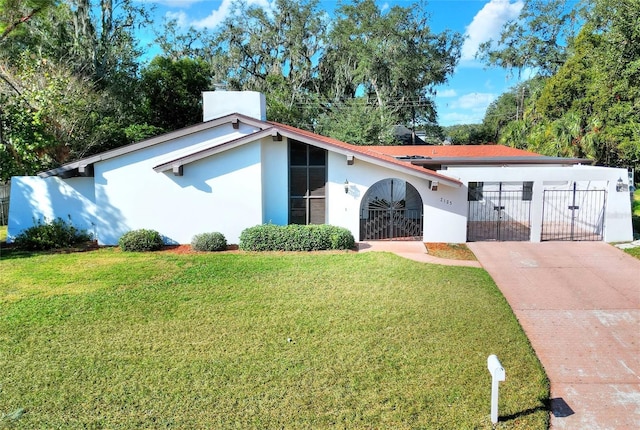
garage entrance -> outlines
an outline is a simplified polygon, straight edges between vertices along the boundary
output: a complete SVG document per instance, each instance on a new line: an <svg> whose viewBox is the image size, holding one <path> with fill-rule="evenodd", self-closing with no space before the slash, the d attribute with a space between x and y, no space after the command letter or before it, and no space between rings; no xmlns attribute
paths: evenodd
<svg viewBox="0 0 640 430"><path fill-rule="evenodd" d="M603 241L604 218L606 203L606 190L580 190L578 184L574 182L572 188L567 190L544 190L542 241Z"/></svg>
<svg viewBox="0 0 640 430"><path fill-rule="evenodd" d="M360 240L387 240L391 239L422 240L423 236L423 207L422 200L417 190L409 183L400 179L393 178L380 181L369 188L361 203L360 228Z"/></svg>
<svg viewBox="0 0 640 430"><path fill-rule="evenodd" d="M530 219L533 182L470 182L468 186L468 206L467 241L530 241Z"/></svg>

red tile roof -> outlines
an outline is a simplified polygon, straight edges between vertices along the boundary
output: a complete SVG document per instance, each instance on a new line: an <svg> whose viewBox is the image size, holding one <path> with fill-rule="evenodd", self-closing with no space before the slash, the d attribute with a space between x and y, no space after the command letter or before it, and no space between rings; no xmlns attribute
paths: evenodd
<svg viewBox="0 0 640 430"><path fill-rule="evenodd" d="M465 157L474 158L497 157L523 157L540 156L540 154L528 151L501 145L493 144L491 145L439 145L435 146L431 145L414 145L392 146L373 146L367 147L372 151L387 155L396 157L403 156L418 156L435 158L448 157Z"/></svg>
<svg viewBox="0 0 640 430"><path fill-rule="evenodd" d="M266 122L238 114L230 115L145 140L69 163L55 169L40 173L40 176L74 175L74 170L78 174L90 164L105 160L205 130L230 122L243 122L262 131L254 133L261 136L266 132L279 133L288 137L330 147L334 150L349 155L359 156L371 162L395 166L414 174L418 173L433 180L439 180L452 186L460 186L461 182L454 178L444 175L420 165L397 159L402 156L420 156L435 159L442 157L470 158L513 157L511 158L540 156L534 153L500 145L435 146L406 145L402 146L357 146L294 127L270 121ZM251 134L244 137L203 149L155 167L159 172L175 166L173 164L184 164L235 146L251 139Z"/></svg>
<svg viewBox="0 0 640 430"><path fill-rule="evenodd" d="M442 180L450 184L461 185L460 181L454 178L440 174L433 170L396 159L394 155L372 150L372 148L383 148L385 147L363 146L350 144L328 137L316 134L315 133L279 123L268 121L275 128L284 132L288 131L295 135L332 146L340 148L356 155L359 154L371 158L383 161L385 163L389 163L432 178Z"/></svg>

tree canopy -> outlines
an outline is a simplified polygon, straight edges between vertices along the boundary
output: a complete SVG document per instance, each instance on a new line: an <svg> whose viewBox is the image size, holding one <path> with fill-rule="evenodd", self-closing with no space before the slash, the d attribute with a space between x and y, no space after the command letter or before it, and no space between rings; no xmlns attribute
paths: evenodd
<svg viewBox="0 0 640 430"><path fill-rule="evenodd" d="M491 49L485 48L485 60L490 64L496 64L506 67L539 67L538 76L505 93L490 106L485 115L484 125L494 131L499 142L549 155L589 158L599 164L638 168L640 163L640 0L592 0L574 4L574 10L566 10L572 3L556 1L548 2L528 1L518 22L509 24L505 27L501 41ZM542 53L553 46L554 53L537 56L533 53ZM525 38L518 40L508 38L517 34L526 34ZM519 62L507 61L506 58L520 58ZM553 7L554 14L550 14L548 7ZM530 12L537 9L537 14L532 16ZM575 22L581 24L576 30Z"/></svg>
<svg viewBox="0 0 640 430"><path fill-rule="evenodd" d="M436 130L441 137L434 101L434 86L447 82L458 62L463 36L454 32L433 33L424 2L382 9L374 0L351 0L340 4L332 17L323 11L319 0L274 0L268 8L242 2L233 3L227 18L215 29L183 30L174 20L165 23L155 42L160 51L155 58L144 58L137 32L154 24L145 3L133 0L0 0L0 182L14 175L32 174L56 165L201 121L200 92L217 88L261 91L267 95L267 118L357 144L395 144L393 128L399 125L415 130ZM640 0L526 0L520 17L504 27L499 39L483 44L479 56L487 65L535 73L535 77L500 96L489 106L482 125L454 127L444 131L457 143L495 141L548 154L591 158L601 164L639 167L640 149Z"/></svg>
<svg viewBox="0 0 640 430"><path fill-rule="evenodd" d="M182 30L175 21L166 22L155 43L162 51L154 58L144 61L137 31L154 23L144 3L133 0L0 0L0 182L16 174L32 174L47 168L158 133L195 123L201 119L200 92L217 88L261 91L267 95L267 114L269 119L361 144L394 143L393 125L434 126L437 114L433 102L433 86L447 81L459 57L462 36L453 32L431 33L424 3L382 10L373 0L357 0L341 4L333 18L321 10L319 0L276 0L267 8L235 1L227 18L218 27L206 30Z"/></svg>

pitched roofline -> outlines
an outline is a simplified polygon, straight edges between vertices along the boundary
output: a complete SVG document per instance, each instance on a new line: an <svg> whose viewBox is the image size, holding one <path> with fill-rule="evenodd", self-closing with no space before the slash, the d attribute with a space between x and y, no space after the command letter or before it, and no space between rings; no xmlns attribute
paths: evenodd
<svg viewBox="0 0 640 430"><path fill-rule="evenodd" d="M232 114L222 117L200 123L133 143L74 161L63 165L59 167L38 173L40 177L60 176L64 177L79 176L91 176L86 174L92 170L90 166L96 162L103 161L140 150L178 138L184 137L228 123L240 122L260 128L264 128L268 124L262 121L251 118L241 114Z"/></svg>
<svg viewBox="0 0 640 430"><path fill-rule="evenodd" d="M412 165L408 163L400 161L390 156L368 150L366 146L358 146L323 137L313 133L276 123L270 123L285 137L293 139L325 149L348 156L357 156L364 161L380 166L389 168L409 174L413 176L419 176L426 177L431 180L438 180L441 184L459 188L462 186L462 182L452 177L446 176L429 169Z"/></svg>
<svg viewBox="0 0 640 430"><path fill-rule="evenodd" d="M571 158L540 156L507 156L501 157L440 157L418 158L406 159L412 164L420 166L439 165L494 165L517 164L585 164L591 165L595 161L581 158Z"/></svg>
<svg viewBox="0 0 640 430"><path fill-rule="evenodd" d="M224 142L212 147L206 148L161 164L152 168L157 172L164 172L170 170L177 172L185 165L202 159L210 156L242 145L262 138L275 135L276 133L273 127L270 127L226 142Z"/></svg>
<svg viewBox="0 0 640 430"><path fill-rule="evenodd" d="M367 162L416 176L426 177L452 187L461 187L463 183L454 178L440 174L431 170L398 160L394 157L369 150L364 146L353 145L290 126L273 122L266 122L240 114L235 113L147 139L72 162L51 170L39 173L40 177L59 176L64 177L81 176L91 176L93 172L92 165L97 162L103 161L140 150L175 139L183 137L225 124L232 123L236 124L240 122L260 129L260 131L184 156L166 162L154 167L154 171L161 172L173 169L176 174L181 174L182 166L209 156L241 145L253 140L260 139L278 133L283 136L337 152L349 157L356 155Z"/></svg>

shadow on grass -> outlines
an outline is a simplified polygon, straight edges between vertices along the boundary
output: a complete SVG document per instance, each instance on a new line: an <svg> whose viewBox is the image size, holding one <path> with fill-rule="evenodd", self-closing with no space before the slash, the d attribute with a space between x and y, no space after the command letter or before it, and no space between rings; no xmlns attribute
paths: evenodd
<svg viewBox="0 0 640 430"><path fill-rule="evenodd" d="M542 404L536 407L527 409L513 414L501 416L499 417L499 421L509 421L513 420L542 411L547 411L552 413L557 418L564 418L572 415L575 413L569 405L565 401L563 398L553 398L551 399L545 399Z"/></svg>
<svg viewBox="0 0 640 430"><path fill-rule="evenodd" d="M42 253L43 252L29 251L22 250L20 249L1 246L0 249L0 260L6 260L22 258L28 258Z"/></svg>
<svg viewBox="0 0 640 430"><path fill-rule="evenodd" d="M19 248L11 244L0 243L0 260L6 260L23 258L27 258L39 255L48 254L63 254L93 251L99 249L97 243L93 242L89 242L87 243L78 245L77 247L69 248L61 248L57 249L36 251L37 250L27 250Z"/></svg>

